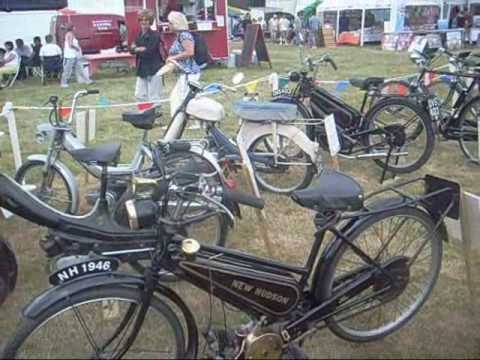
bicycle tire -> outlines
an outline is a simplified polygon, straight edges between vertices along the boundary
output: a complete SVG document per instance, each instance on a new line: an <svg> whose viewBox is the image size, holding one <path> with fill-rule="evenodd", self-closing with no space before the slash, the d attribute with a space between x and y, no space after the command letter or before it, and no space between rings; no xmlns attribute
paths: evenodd
<svg viewBox="0 0 480 360"><path fill-rule="evenodd" d="M380 123L378 117L382 111L392 107L408 108L420 120L412 129L411 134L407 133L405 125L396 123L390 124L380 124L384 126L393 125L400 125L405 132L405 143L410 141L418 143L419 136L424 132L425 134L425 146L422 146L420 156L416 157L413 162L406 165L390 162L387 166L384 159L378 159L374 160L377 165L393 173L400 174L406 174L417 170L423 166L430 158L434 148L435 140L435 136L430 117L418 103L401 97L396 97L392 98L386 98L377 102L367 114L365 126L366 129L373 129L376 123ZM368 134L364 136L364 145L369 146L373 143L372 139L374 135ZM398 146L394 151L402 151L402 146ZM419 131L420 125L424 131ZM409 158L408 154L406 157L402 157L402 159ZM392 113L386 110L385 114ZM386 152L386 149L381 150Z"/></svg>
<svg viewBox="0 0 480 360"><path fill-rule="evenodd" d="M467 158L467 159L476 164L480 164L480 149L478 127L478 111L480 108L480 96L471 100L462 111L461 115L458 122L458 127L460 132L458 142L463 153ZM473 113L475 118L472 120L466 118L470 113L471 108L475 108L478 110Z"/></svg>
<svg viewBox="0 0 480 360"><path fill-rule="evenodd" d="M301 165L280 165L276 167L251 160L254 171L254 175L257 182L262 189L269 191L273 193L290 195L293 191L307 187L311 182L317 170L315 165L309 155L306 153L297 145L297 149L283 149L278 153L287 159L287 164L289 159L293 159L292 164L301 164ZM255 153L259 154L272 151L269 148L272 141L268 141L268 137L274 134L267 134L256 139L249 148L248 153ZM284 185L286 181L285 171L288 173L292 167L299 168L305 168L304 172L299 174L298 181L292 184ZM278 135L279 139L279 143L282 143L282 138L287 138L282 135ZM280 185L273 184L274 179L279 181ZM266 149L261 149L262 142ZM291 139L287 142L287 146L291 143ZM274 176L267 177L270 172ZM263 172L267 175L262 176ZM286 153L290 150L290 154Z"/></svg>
<svg viewBox="0 0 480 360"><path fill-rule="evenodd" d="M61 212L69 214L75 214L79 210L73 207L73 190L69 188L68 181L64 177L55 167L51 167L50 171L53 171L53 182L56 177L60 179L64 188L66 189L66 194L67 198L65 206L56 206L42 199L43 195L41 197L37 196L35 190L30 192L41 201ZM39 168L41 174L45 165L44 161L34 160L27 160L17 171L14 178L16 182L20 184L24 184L26 178L29 174L33 172L35 168Z"/></svg>
<svg viewBox="0 0 480 360"><path fill-rule="evenodd" d="M26 342L36 336L43 326L48 325L50 321L54 321L74 308L79 308L84 305L90 305L96 302L104 308L106 301L125 301L131 305L138 306L142 300L142 290L118 286L106 286L99 288L85 290L62 300L38 315L36 319L24 318L20 325L3 350L2 358L27 358L24 354L18 353L22 346L27 346ZM154 296L145 318L146 323L144 323L132 347L143 340L142 335L145 336L145 326L150 326L150 322L156 314L160 315L168 326L172 330L175 347L175 358L183 358L185 350L185 336L181 323L168 304ZM33 357L48 358L39 354L43 346L47 346L50 355L60 358L82 358L77 354L72 354L76 346L80 346L81 341L78 337L71 339L75 344L71 344L64 354L60 354L48 346L55 347L66 337L70 338L75 326L70 325L58 329L59 337L51 335L47 338L55 344L45 344L46 338L39 339L39 344L32 349ZM151 337L159 334L160 326L165 323L155 323L152 331L147 334ZM102 309L103 316L108 318L108 311L112 312L111 317L115 317L115 306L111 303L111 309ZM109 326L108 321L104 319L99 319L105 328ZM113 335L120 325L111 327ZM125 358L131 358L132 354L126 353ZM95 337L94 341L102 340L102 337ZM117 314L119 321L123 316ZM94 354L88 353L90 358ZM126 336L120 338L121 342ZM152 309L157 313L151 313ZM78 321L79 316L75 315ZM130 328L126 328L128 333Z"/></svg>
<svg viewBox="0 0 480 360"><path fill-rule="evenodd" d="M376 232L375 226L382 225L381 229L387 229L383 222L388 219L393 220L406 219L404 223L397 223L396 233L400 233L400 228L410 220L422 225L430 236L425 245L418 247L421 249L417 259L423 254L423 250L427 249L427 253L431 253L431 262L428 267L428 274L419 295L408 309L403 312L399 318L387 325L383 322L378 328L370 329L353 329L341 319L342 314L330 317L326 322L331 331L345 340L357 342L366 342L380 339L404 326L419 310L426 302L438 278L442 260L442 240L435 228L435 224L430 216L423 211L412 207L406 207L387 211L371 216L357 227L348 238L373 258L377 252L371 253L366 248L368 239L375 243L377 248L385 246L374 237L369 239L366 235L371 228ZM320 301L325 301L335 294L334 288L335 280L339 281L342 270L341 266L347 266L355 263L355 259L359 262L348 245L343 241L338 243L334 256L326 272L319 294ZM412 296L407 291L412 291L408 286L414 278L409 267L408 274L401 274L407 277L407 284L397 284L399 288L404 287L397 295L394 291L377 296L376 300L380 302L383 310L386 305L393 305L393 301L399 299L404 295ZM405 244L406 235L411 234L412 224L406 232L401 232L399 237L395 234L383 251L388 258L380 258L380 263L385 264L394 259L399 260L402 256L388 253L393 247L392 243L396 237L401 245ZM375 285L368 287L374 289L378 282L382 281L381 275L373 281ZM413 241L404 249L397 244L397 250L408 250L413 245ZM414 275L418 275L423 272L417 267L418 271ZM397 281L405 280L398 276ZM342 259L345 263L340 266ZM396 271L400 272L401 266ZM360 266L366 266L364 262ZM359 326L365 326L364 322ZM426 244L431 244L428 248Z"/></svg>

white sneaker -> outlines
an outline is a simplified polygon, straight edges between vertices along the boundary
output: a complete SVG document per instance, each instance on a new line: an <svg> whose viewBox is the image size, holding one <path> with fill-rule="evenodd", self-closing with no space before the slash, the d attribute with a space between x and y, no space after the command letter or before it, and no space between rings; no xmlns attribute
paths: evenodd
<svg viewBox="0 0 480 360"><path fill-rule="evenodd" d="M63 88L67 88L70 86L67 84L61 84L60 87Z"/></svg>

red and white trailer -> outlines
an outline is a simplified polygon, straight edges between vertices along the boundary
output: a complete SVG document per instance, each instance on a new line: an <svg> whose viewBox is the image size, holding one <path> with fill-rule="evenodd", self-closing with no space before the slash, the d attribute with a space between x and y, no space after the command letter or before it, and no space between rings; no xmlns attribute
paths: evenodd
<svg viewBox="0 0 480 360"><path fill-rule="evenodd" d="M229 55L228 30L228 11L227 0L206 0L201 2L195 1L173 0L125 0L125 16L128 33L128 41L130 45L137 36L140 30L138 19L138 11L144 8L151 9L155 15L155 26L160 33L166 48L168 49L175 39L176 35L169 27L167 17L170 11L181 11L186 14L189 21L191 31L200 32L207 44L214 60L220 62L227 62Z"/></svg>

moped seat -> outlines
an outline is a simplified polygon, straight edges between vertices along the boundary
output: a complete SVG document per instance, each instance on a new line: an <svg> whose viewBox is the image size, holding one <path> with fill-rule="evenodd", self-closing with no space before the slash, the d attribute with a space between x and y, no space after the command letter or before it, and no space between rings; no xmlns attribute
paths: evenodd
<svg viewBox="0 0 480 360"><path fill-rule="evenodd" d="M254 122L284 122L295 121L297 118L297 106L292 104L262 102L247 101L238 101L233 103L233 110L236 116L244 120Z"/></svg>
<svg viewBox="0 0 480 360"><path fill-rule="evenodd" d="M98 146L76 150L71 151L70 153L74 159L80 162L89 163L107 164L115 162L120 157L121 144L105 144Z"/></svg>
<svg viewBox="0 0 480 360"><path fill-rule="evenodd" d="M370 77L368 78L353 78L349 80L352 86L359 88L362 90L366 91L373 87L377 87L384 83L385 79L386 78L376 77Z"/></svg>
<svg viewBox="0 0 480 360"><path fill-rule="evenodd" d="M305 189L293 192L292 199L300 205L307 208L312 209L318 212L333 211L356 211L363 208L363 189L354 179L344 174L331 170L324 169L313 185Z"/></svg>
<svg viewBox="0 0 480 360"><path fill-rule="evenodd" d="M147 110L141 111L136 111L126 112L122 113L122 120L129 123L136 128L146 130L151 130L154 126L155 120L159 115L159 110L156 108L152 108Z"/></svg>

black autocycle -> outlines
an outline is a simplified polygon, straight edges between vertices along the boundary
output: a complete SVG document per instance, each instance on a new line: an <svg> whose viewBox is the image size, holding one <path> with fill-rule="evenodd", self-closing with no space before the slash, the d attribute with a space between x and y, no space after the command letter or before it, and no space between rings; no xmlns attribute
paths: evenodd
<svg viewBox="0 0 480 360"><path fill-rule="evenodd" d="M469 51L465 51L454 54L443 48L427 48L422 51L414 51L410 57L418 65L418 72L416 77L410 81L404 80L396 80L386 81L380 88L381 94L406 96L419 102L429 114L437 131L444 140L457 140L462 151L469 160L475 163L480 163L480 147L478 141L478 128L480 105L480 97L478 93L480 81L480 58ZM441 59L442 55L446 55L452 71L447 71L434 68L435 62ZM429 80L425 81L428 75Z"/></svg>
<svg viewBox="0 0 480 360"><path fill-rule="evenodd" d="M458 217L458 184L430 176L406 182L365 196L361 187L352 178L332 170L323 170L317 183L309 188L294 192L291 198L301 206L314 210L316 230L311 250L304 266L295 266L222 247L201 244L194 239L182 237L157 219L162 215L155 199L136 198L128 206L128 218L140 226L135 230L125 229L111 222L106 203L107 164L118 156L118 146L76 154L86 160L100 162L103 168L101 198L98 211L87 218L75 217L58 212L36 199L5 175L0 175L0 205L32 222L47 227L51 233L90 248L91 258L87 261L69 265L50 276L51 286L24 309L22 322L4 348L3 358L51 357L98 358L196 358L199 354L199 332L192 311L175 291L160 282L160 273L165 270L202 290L237 308L250 318L244 325L231 329L226 324L217 329L209 325L206 332L206 356L216 358L306 358L300 347L301 341L325 324L337 335L350 341L364 342L380 339L405 325L425 303L435 284L441 267L443 242L447 237L444 216ZM116 271L121 261L138 257L141 252L151 260L141 276ZM425 193L414 197L405 187L425 182ZM327 238L330 242L320 251Z"/></svg>
<svg viewBox="0 0 480 360"><path fill-rule="evenodd" d="M417 102L405 97L384 95L378 90L384 82L385 78L373 77L363 79L357 78L350 80L351 85L365 92L360 110L356 109L341 99L316 84L316 78L319 67L325 64L330 64L336 71L337 67L329 53L316 57L307 57L303 62L308 66L300 71L294 71L289 74L289 80L297 84L289 94L274 94L273 102L296 104L298 109L298 115L304 123L306 132L310 139L318 141L324 149L328 149L327 137L323 121L327 115L334 115L341 148L340 156L351 159L374 159L376 163L384 169L383 179L387 170L395 174L408 173L415 171L425 164L431 156L435 141L434 132L427 113ZM415 130L421 129L420 134L414 137L409 135Z"/></svg>

